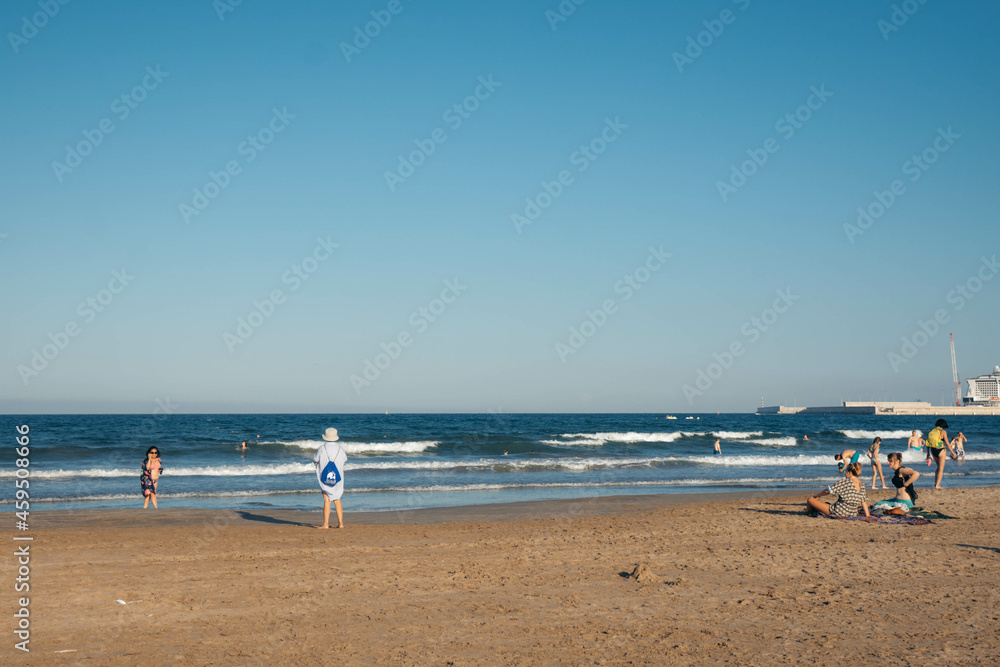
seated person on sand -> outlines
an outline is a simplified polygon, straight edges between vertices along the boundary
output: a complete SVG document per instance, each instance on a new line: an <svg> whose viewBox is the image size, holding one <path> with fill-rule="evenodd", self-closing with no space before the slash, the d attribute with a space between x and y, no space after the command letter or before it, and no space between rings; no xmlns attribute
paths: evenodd
<svg viewBox="0 0 1000 667"><path fill-rule="evenodd" d="M916 430L913 430L907 444L908 449L922 449L924 446L924 440L918 435Z"/></svg>
<svg viewBox="0 0 1000 667"><path fill-rule="evenodd" d="M902 467L902 453L894 452L888 455L888 465L895 473L891 480L892 484L897 489L895 498L877 502L872 507L872 511L878 514L904 515L914 507L914 503L917 499L917 494L913 486L914 482L920 477L920 473L910 468Z"/></svg>
<svg viewBox="0 0 1000 667"><path fill-rule="evenodd" d="M810 497L807 501L807 511L811 512L815 511L833 517L843 518L858 516L859 509L863 509L866 517L870 516L864 484L859 477L862 469L861 464L855 461L847 465L844 471L845 477L834 485L819 493ZM833 494L838 495L838 499L835 503L829 504L818 499L826 494Z"/></svg>
<svg viewBox="0 0 1000 667"><path fill-rule="evenodd" d="M838 470L842 472L844 471L845 467L848 463L857 463L859 458L860 458L861 452L852 449L848 449L839 454L834 456L834 459L838 461Z"/></svg>

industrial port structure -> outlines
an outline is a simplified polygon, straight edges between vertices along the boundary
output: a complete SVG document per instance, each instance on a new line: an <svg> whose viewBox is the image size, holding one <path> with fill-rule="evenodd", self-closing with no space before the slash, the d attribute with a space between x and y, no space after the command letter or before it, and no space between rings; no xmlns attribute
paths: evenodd
<svg viewBox="0 0 1000 667"><path fill-rule="evenodd" d="M935 406L928 402L917 401L909 402L881 401L857 402L844 401L840 406L814 407L764 406L762 401L761 407L755 413L759 415L820 414L908 415L1000 415L1000 366L995 366L992 373L965 379L966 393L962 396L957 367L953 336L949 333L953 376L952 381L955 394L955 404L948 406Z"/></svg>

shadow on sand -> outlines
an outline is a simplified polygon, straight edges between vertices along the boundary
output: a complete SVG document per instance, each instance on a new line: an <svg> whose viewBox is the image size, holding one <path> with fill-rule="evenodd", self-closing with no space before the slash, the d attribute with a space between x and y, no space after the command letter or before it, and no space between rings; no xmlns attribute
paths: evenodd
<svg viewBox="0 0 1000 667"><path fill-rule="evenodd" d="M796 504L794 505L784 505L781 507L796 507L799 509L793 510L761 509L753 508L738 508L742 511L745 511L770 514L775 515L806 516L806 512L804 510L804 504Z"/></svg>
<svg viewBox="0 0 1000 667"><path fill-rule="evenodd" d="M995 553L1000 554L1000 548L991 547L985 546L974 545L962 544L957 544L956 546L968 548L985 550L994 552Z"/></svg>
<svg viewBox="0 0 1000 667"><path fill-rule="evenodd" d="M312 527L314 524L295 521L291 521L253 513L246 511L238 511L237 513L245 520L262 522L266 523L291 525L303 527Z"/></svg>

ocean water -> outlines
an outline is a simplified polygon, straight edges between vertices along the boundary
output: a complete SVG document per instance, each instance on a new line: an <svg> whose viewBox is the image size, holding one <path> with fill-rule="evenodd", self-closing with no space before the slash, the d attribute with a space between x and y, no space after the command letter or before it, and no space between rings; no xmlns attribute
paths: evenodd
<svg viewBox="0 0 1000 667"><path fill-rule="evenodd" d="M904 450L911 429L925 433L933 426L934 418L823 415L761 416L750 414L679 414L671 421L662 414L493 414L429 415L66 415L0 416L0 429L10 444L0 462L0 511L14 511L15 425L29 425L31 510L38 511L74 508L122 508L142 506L138 473L147 447L158 446L164 467L157 496L161 507L317 509L321 503L311 458L326 427L338 428L347 457L344 505L349 510L379 510L631 494L703 492L822 487L838 478L834 454L848 448L865 450L876 435L883 437L882 455ZM947 461L945 487L1000 485L1000 416L948 417L951 437L961 430L969 439L965 463ZM916 484L919 489L933 484L921 452L906 452L903 460L926 475ZM723 456L713 455L713 441L720 437ZM238 449L243 439L250 444L246 453ZM866 485L870 480L870 467L865 465Z"/></svg>

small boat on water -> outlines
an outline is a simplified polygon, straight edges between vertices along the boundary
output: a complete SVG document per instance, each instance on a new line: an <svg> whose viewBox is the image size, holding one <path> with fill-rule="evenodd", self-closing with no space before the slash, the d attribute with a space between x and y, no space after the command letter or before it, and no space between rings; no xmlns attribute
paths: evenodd
<svg viewBox="0 0 1000 667"><path fill-rule="evenodd" d="M668 419L672 420L676 420L677 418L676 416L666 415L665 418Z"/></svg>

